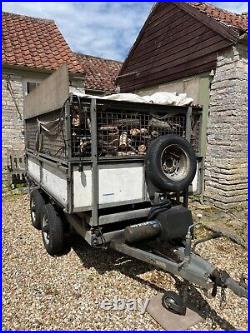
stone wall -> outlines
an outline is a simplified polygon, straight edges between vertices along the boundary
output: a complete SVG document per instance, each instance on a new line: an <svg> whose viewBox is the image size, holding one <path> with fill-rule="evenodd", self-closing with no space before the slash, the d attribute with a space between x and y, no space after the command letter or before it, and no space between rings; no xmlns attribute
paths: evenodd
<svg viewBox="0 0 250 333"><path fill-rule="evenodd" d="M248 111L247 100L247 46L239 45L223 52L218 55L217 66L211 86L208 127L207 132L207 150L205 168L205 197L215 205L221 208L226 209L237 206L241 203L246 203L248 183L247 178L247 128L248 120L247 115Z"/></svg>
<svg viewBox="0 0 250 333"><path fill-rule="evenodd" d="M12 75L3 74L2 79L2 160L3 180L6 180L7 174L7 166L11 149L19 150L22 153L24 149L24 143L23 120L23 91L22 76ZM12 95L8 88L8 86L12 90Z"/></svg>

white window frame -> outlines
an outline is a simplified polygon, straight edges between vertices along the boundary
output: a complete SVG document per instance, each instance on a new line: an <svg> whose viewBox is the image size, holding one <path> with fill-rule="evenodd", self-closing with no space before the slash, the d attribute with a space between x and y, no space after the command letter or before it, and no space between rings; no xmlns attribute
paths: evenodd
<svg viewBox="0 0 250 333"><path fill-rule="evenodd" d="M39 84L43 81L42 80L36 79L24 79L23 82L23 95L26 96L28 95L27 88L28 83L34 83Z"/></svg>

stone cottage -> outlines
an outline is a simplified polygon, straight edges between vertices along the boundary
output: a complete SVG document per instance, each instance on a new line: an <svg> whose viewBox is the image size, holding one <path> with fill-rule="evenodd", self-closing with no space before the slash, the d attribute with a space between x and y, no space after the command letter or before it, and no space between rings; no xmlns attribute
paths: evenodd
<svg viewBox="0 0 250 333"><path fill-rule="evenodd" d="M217 206L226 209L246 202L247 198L247 76L247 40L248 18L246 14L235 14L205 3L197 3L164 2L154 5L149 16L141 30L122 67L117 79L121 92L134 92L143 96L159 91L185 92L194 99L195 103L203 105L201 144L201 150L203 158L202 178L203 194L206 198Z"/></svg>
<svg viewBox="0 0 250 333"><path fill-rule="evenodd" d="M2 134L3 144L2 148L3 178L6 179L6 174L9 155L12 149L22 152L24 148L23 116L23 102L24 96L34 89L38 84L55 70L59 68L63 63L67 63L70 74L70 81L71 85L86 92L99 95L114 92L115 88L114 81L121 67L121 63L115 61L83 55L73 53L53 20L41 19L3 12L2 17L2 62L3 66L2 85Z"/></svg>

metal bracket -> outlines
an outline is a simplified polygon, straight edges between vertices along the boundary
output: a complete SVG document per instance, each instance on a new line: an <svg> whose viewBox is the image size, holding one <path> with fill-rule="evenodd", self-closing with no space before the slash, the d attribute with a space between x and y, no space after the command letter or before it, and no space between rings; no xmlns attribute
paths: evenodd
<svg viewBox="0 0 250 333"><path fill-rule="evenodd" d="M98 166L97 145L97 126L96 105L96 99L94 98L92 99L91 100L90 110L91 118L91 151L92 173L92 214L93 226L97 226L98 224L98 215L99 193L99 175Z"/></svg>
<svg viewBox="0 0 250 333"><path fill-rule="evenodd" d="M186 138L190 143L191 138L192 126L192 106L189 106L188 109L186 116Z"/></svg>

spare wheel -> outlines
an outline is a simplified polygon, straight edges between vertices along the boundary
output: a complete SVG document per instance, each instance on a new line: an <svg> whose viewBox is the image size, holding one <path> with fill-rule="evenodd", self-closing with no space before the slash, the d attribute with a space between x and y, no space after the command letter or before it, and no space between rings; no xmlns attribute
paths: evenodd
<svg viewBox="0 0 250 333"><path fill-rule="evenodd" d="M197 164L195 153L190 143L184 138L173 134L162 136L152 141L147 153L145 162L146 166L146 176L152 183L155 186L162 192L180 192L187 189L193 180L196 172Z"/></svg>

